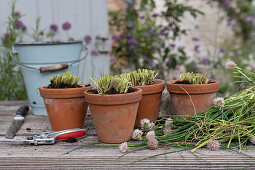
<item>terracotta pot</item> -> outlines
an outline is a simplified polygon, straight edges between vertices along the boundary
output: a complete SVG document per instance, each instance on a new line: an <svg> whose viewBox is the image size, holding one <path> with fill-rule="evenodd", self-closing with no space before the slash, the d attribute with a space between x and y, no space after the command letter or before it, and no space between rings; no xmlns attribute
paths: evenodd
<svg viewBox="0 0 255 170"><path fill-rule="evenodd" d="M136 88L141 88L142 90L142 98L139 104L136 120L135 124L135 128L141 127L140 126L140 121L145 118L149 119L150 121L154 121L157 119L159 110L162 93L162 92L164 89L165 85L165 81L163 80L156 79L154 84L152 85L140 86L136 86Z"/></svg>
<svg viewBox="0 0 255 170"><path fill-rule="evenodd" d="M40 87L40 95L43 97L45 106L48 114L50 123L53 130L57 131L76 128L83 128L85 119L86 119L86 116L88 105L85 101L84 95L84 91L85 91L92 88L90 85L86 87L85 88L83 84L83 87L79 88L75 88L55 89L51 89L43 87Z"/></svg>
<svg viewBox="0 0 255 170"><path fill-rule="evenodd" d="M91 94L86 91L85 94L85 99L89 106L92 116L94 124L99 141L107 143L121 143L130 140L134 126L136 116L139 103L142 97L142 89L136 89L139 91L125 94L101 95L97 94Z"/></svg>
<svg viewBox="0 0 255 170"><path fill-rule="evenodd" d="M190 115L207 110L209 107L213 105L214 100L216 96L216 93L219 89L219 82L215 80L211 80L210 79L209 84L173 84L178 80L172 80L167 82L167 89L170 94L170 99L171 104L174 114L179 115Z"/></svg>

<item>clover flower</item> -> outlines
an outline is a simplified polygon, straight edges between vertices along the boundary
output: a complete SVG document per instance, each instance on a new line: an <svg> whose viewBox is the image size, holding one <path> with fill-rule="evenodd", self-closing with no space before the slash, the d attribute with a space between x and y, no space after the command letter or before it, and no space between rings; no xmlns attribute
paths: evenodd
<svg viewBox="0 0 255 170"><path fill-rule="evenodd" d="M169 127L165 127L163 131L164 135L169 134L172 130L172 128L168 126Z"/></svg>
<svg viewBox="0 0 255 170"><path fill-rule="evenodd" d="M119 148L120 152L124 153L127 152L128 148L127 142L122 142L124 143L120 144Z"/></svg>
<svg viewBox="0 0 255 170"><path fill-rule="evenodd" d="M218 140L210 140L207 144L207 148L211 150L215 151L220 149L220 144Z"/></svg>
<svg viewBox="0 0 255 170"><path fill-rule="evenodd" d="M147 145L148 149L153 150L157 149L158 147L158 141L154 138L149 140L148 139Z"/></svg>
<svg viewBox="0 0 255 170"><path fill-rule="evenodd" d="M71 24L68 22L64 22L62 25L62 29L66 31L70 29L71 28Z"/></svg>
<svg viewBox="0 0 255 170"><path fill-rule="evenodd" d="M219 107L224 107L225 102L224 99L224 98L219 97L214 99L214 104Z"/></svg>
<svg viewBox="0 0 255 170"><path fill-rule="evenodd" d="M146 135L146 139L149 140L156 138L155 137L155 132L153 131L149 131Z"/></svg>
<svg viewBox="0 0 255 170"><path fill-rule="evenodd" d="M234 61L229 61L228 63L227 61L226 68L231 69L233 69L234 66L235 68L236 64Z"/></svg>
<svg viewBox="0 0 255 170"><path fill-rule="evenodd" d="M137 140L142 140L142 138L143 132L141 130L137 129L135 129L132 134L132 139Z"/></svg>
<svg viewBox="0 0 255 170"><path fill-rule="evenodd" d="M250 142L254 145L255 145L255 138L250 138Z"/></svg>

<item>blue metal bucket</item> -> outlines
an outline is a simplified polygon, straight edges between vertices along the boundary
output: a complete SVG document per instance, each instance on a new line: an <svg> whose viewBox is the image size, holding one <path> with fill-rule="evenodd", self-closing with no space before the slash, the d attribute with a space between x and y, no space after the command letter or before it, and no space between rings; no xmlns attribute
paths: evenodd
<svg viewBox="0 0 255 170"><path fill-rule="evenodd" d="M39 93L39 87L45 86L50 83L50 77L57 74L61 74L68 71L75 75L78 75L79 67L79 62L87 56L80 58L80 55L83 45L82 41L69 41L71 42L55 43L18 43L13 46L12 51L13 54L17 53L19 60L17 62L21 67L28 96L29 100L32 110L33 114L38 115L48 115L44 105L43 99ZM47 67L52 66L56 69L50 69L42 71L42 68L49 68ZM57 67L58 69L52 65L58 66L64 65L67 67L61 68Z"/></svg>

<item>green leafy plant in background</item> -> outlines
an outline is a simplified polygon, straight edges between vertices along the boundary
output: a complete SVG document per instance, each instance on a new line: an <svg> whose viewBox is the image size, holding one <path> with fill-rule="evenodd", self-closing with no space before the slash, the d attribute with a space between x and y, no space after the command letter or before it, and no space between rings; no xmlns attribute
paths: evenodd
<svg viewBox="0 0 255 170"><path fill-rule="evenodd" d="M195 17L199 14L203 14L198 10L193 8L182 3L177 2L177 0L169 1L164 1L165 10L158 13L154 11L156 7L156 4L154 0L142 0L134 4L127 4L126 10L121 9L120 11L109 13L110 19L110 24L117 34L112 37L114 41L113 46L113 55L116 57L112 66L113 71L117 72L121 72L124 66L127 66L131 69L146 68L153 69L159 73L159 78L165 79L165 72L170 69L174 69L179 65L183 64L186 59L185 47L175 45L176 41L181 37L186 35L187 31L180 26L182 20L185 14L189 14ZM120 60L129 62L127 64L121 67ZM116 65L120 65L120 67L116 67Z"/></svg>
<svg viewBox="0 0 255 170"><path fill-rule="evenodd" d="M189 72L188 73L184 73L180 75L180 80L182 81L186 81L190 83L191 84L208 84L209 80L204 74Z"/></svg>
<svg viewBox="0 0 255 170"><path fill-rule="evenodd" d="M70 73L71 72L66 72L65 74L52 76L50 79L50 83L49 87L54 88L60 88L67 87L65 88L70 88L74 87L72 88L78 87L78 82L80 78L79 76L76 76Z"/></svg>
<svg viewBox="0 0 255 170"><path fill-rule="evenodd" d="M13 56L14 60L10 54L11 49L13 44L17 42L21 42L23 38L23 35L26 30L26 28L20 20L22 16L20 13L15 11L15 6L16 0L13 0L10 5L11 7L11 13L9 17L8 18L8 25L6 29L6 32L1 40L0 53L0 85L1 83L0 90L0 100L22 100L27 99L26 89L25 88L23 80L22 74L15 61L16 60L18 60L17 56Z"/></svg>

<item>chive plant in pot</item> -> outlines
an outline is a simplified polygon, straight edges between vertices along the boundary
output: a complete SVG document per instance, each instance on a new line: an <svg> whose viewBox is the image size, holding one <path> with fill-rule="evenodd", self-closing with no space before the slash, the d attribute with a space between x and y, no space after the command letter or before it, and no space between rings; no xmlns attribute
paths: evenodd
<svg viewBox="0 0 255 170"><path fill-rule="evenodd" d="M174 114L179 115L191 115L200 112L204 111L214 104L214 100L216 97L216 93L219 89L219 82L215 80L209 80L205 75L197 73L185 73L180 75L180 80L171 80L167 82L167 89L170 95L170 101Z"/></svg>
<svg viewBox="0 0 255 170"><path fill-rule="evenodd" d="M150 120L150 121L154 121L157 119L160 105L161 96L165 86L165 80L155 79L156 75L154 70L140 69L139 69L129 73L124 73L125 77L130 81L132 86L137 88L141 88L142 90L142 98L139 104L136 120L135 124L135 128L141 127L140 126L140 124L141 120L146 118Z"/></svg>
<svg viewBox="0 0 255 170"><path fill-rule="evenodd" d="M85 93L85 99L89 106L92 116L96 131L99 141L106 143L121 143L130 140L134 126L135 121L138 107L140 101L142 96L142 90L140 89L131 87L131 84L123 75L119 76L112 76L108 74L105 74L100 77L92 79L95 85L95 89L87 90Z"/></svg>
<svg viewBox="0 0 255 170"><path fill-rule="evenodd" d="M49 86L39 87L41 97L43 97L44 102L52 129L55 131L70 129L77 128L83 128L86 116L88 105L85 101L84 96L84 91L92 88L92 86L83 84L78 84L79 77L74 75L69 72L61 75L56 75L51 77Z"/></svg>

